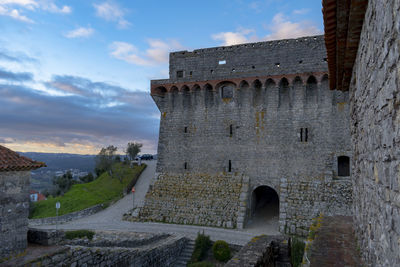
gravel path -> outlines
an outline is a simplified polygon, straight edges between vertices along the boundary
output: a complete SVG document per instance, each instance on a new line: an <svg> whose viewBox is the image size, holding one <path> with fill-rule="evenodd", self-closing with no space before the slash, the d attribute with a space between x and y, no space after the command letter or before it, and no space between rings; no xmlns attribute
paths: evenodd
<svg viewBox="0 0 400 267"><path fill-rule="evenodd" d="M272 235L280 234L272 229L263 227L258 230L257 229L231 230L220 228L186 225L142 222L128 222L122 220L122 215L133 208L133 198L132 194L129 194L111 206L104 210L92 215L59 225L58 229L81 229L106 230L143 232L158 233L166 233L182 235L192 239L196 237L198 232L203 232L211 237L212 241L221 239L233 244L244 245L254 236L263 234ZM141 175L135 187L135 206L139 206L143 205L143 201L146 193L155 173L156 161L146 161L147 167ZM41 225L34 228L50 229L54 229L56 225Z"/></svg>

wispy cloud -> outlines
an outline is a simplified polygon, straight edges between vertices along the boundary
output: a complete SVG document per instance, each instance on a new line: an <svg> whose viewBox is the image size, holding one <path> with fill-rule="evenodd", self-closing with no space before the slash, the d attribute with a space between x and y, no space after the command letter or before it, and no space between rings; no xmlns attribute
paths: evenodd
<svg viewBox="0 0 400 267"><path fill-rule="evenodd" d="M256 37L252 38L251 39L249 35L255 32L253 29L249 29L239 28L237 31L233 32L223 32L215 34L212 35L212 39L219 41L221 41L221 45L223 45L227 46L232 45L249 42L253 39L254 41Z"/></svg>
<svg viewBox="0 0 400 267"><path fill-rule="evenodd" d="M34 23L34 21L26 16L22 14L23 9L30 11L34 11L40 9L53 13L62 13L66 14L71 13L72 10L71 7L65 5L61 7L59 7L55 4L53 0L0 0L0 16L7 16L20 21L30 23Z"/></svg>
<svg viewBox="0 0 400 267"><path fill-rule="evenodd" d="M13 72L5 70L0 67L0 80L15 81L19 82L26 81L30 81L33 79L33 75L32 73L24 72Z"/></svg>
<svg viewBox="0 0 400 267"><path fill-rule="evenodd" d="M301 8L303 9L298 9L293 11L292 13L298 15L304 15L308 13L309 13L310 9L306 8Z"/></svg>
<svg viewBox="0 0 400 267"><path fill-rule="evenodd" d="M33 23L35 22L24 15L20 14L20 12L16 9L11 9L0 5L0 16L7 16L20 21L29 23Z"/></svg>
<svg viewBox="0 0 400 267"><path fill-rule="evenodd" d="M314 25L308 21L294 22L291 21L280 12L273 17L272 24L267 27L271 32L271 33L262 39L268 40L272 40L292 38L296 38L304 36L317 35L323 32Z"/></svg>
<svg viewBox="0 0 400 267"><path fill-rule="evenodd" d="M149 39L148 42L149 48L142 52L133 45L129 43L123 42L113 42L110 46L110 55L115 58L125 61L129 63L138 65L147 66L155 65L168 62L168 56L170 51L176 50L183 49L183 47L178 41L174 40L164 41L157 39Z"/></svg>
<svg viewBox="0 0 400 267"><path fill-rule="evenodd" d="M0 0L0 5L12 5L21 6L28 9L33 9L39 6L39 5L36 0Z"/></svg>
<svg viewBox="0 0 400 267"><path fill-rule="evenodd" d="M4 61L19 62L17 63L28 62L33 62L38 63L38 60L22 52L10 51L4 48L0 48L0 60Z"/></svg>
<svg viewBox="0 0 400 267"><path fill-rule="evenodd" d="M93 5L96 11L96 15L108 21L117 22L119 28L126 28L130 26L130 23L124 18L125 14L126 11L119 6L116 2L107 1L100 4L95 4Z"/></svg>
<svg viewBox="0 0 400 267"><path fill-rule="evenodd" d="M57 6L52 0L40 0L40 5L43 10L53 13L57 13L68 14L72 12L72 8L70 6L64 5L61 7Z"/></svg>
<svg viewBox="0 0 400 267"><path fill-rule="evenodd" d="M212 39L219 41L221 45L232 45L244 43L261 41L283 39L296 38L306 36L321 34L323 32L310 22L306 21L294 22L291 21L281 13L277 13L273 18L271 23L267 26L265 28L270 31L270 34L261 37L257 35L255 29L249 29L239 28L238 30L231 32L222 32L211 35Z"/></svg>
<svg viewBox="0 0 400 267"><path fill-rule="evenodd" d="M65 34L65 37L70 38L80 38L84 37L86 38L90 36L94 33L94 29L90 27L84 28L86 27L79 27L78 29L72 30Z"/></svg>

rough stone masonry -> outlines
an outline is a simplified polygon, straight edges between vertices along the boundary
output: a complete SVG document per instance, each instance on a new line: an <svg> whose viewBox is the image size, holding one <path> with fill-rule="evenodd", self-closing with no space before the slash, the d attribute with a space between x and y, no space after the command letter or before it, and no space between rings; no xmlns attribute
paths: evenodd
<svg viewBox="0 0 400 267"><path fill-rule="evenodd" d="M0 262L7 258L23 253L27 246L28 217L29 209L29 200L30 170L46 166L44 163L34 161L28 158L21 156L15 152L3 146L0 146Z"/></svg>
<svg viewBox="0 0 400 267"><path fill-rule="evenodd" d="M325 47L323 36L263 42L170 53L170 79L151 81L151 94L161 113L158 153L157 173L153 184L146 196L145 203L138 216L145 220L239 228L243 228L256 212L259 199L265 199L265 194L276 195L279 200L279 230L286 233L306 235L311 219L322 213L329 215L349 215L352 198L349 161L351 157L348 94L329 90Z"/></svg>
<svg viewBox="0 0 400 267"><path fill-rule="evenodd" d="M354 64L352 78L350 86L351 98L351 130L354 159L352 163L354 170L354 208L356 229L365 261L372 266L400 266L400 70L399 66L400 56L400 44L399 40L400 28L400 0L383 2L379 1L369 1L361 34L356 60Z"/></svg>

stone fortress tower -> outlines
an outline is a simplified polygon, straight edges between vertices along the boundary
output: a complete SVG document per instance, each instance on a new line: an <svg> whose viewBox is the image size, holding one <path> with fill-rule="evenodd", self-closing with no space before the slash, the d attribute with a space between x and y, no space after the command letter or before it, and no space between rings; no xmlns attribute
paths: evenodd
<svg viewBox="0 0 400 267"><path fill-rule="evenodd" d="M348 93L329 90L327 61L323 36L253 43L170 53L170 79L151 80L151 94L161 113L157 170L156 176L138 216L144 220L238 228L244 228L263 207L269 212L276 212L276 224L281 232L302 235L306 235L312 219L322 213L328 215L351 215L352 190L349 161L351 157Z"/></svg>

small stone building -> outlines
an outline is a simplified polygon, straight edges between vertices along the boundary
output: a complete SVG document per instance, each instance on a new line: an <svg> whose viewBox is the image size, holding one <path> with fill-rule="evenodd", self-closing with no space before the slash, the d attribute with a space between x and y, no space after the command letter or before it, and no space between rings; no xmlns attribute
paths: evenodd
<svg viewBox="0 0 400 267"><path fill-rule="evenodd" d="M348 93L329 90L327 57L323 35L299 38L175 52L170 54L170 79L151 81L151 94L161 113L157 169L155 180L145 199L144 207L139 211L139 217L145 220L235 228L242 228L265 215L273 221L275 229L286 233L306 235L312 218L322 213L329 215L349 214L352 200L350 172L350 137Z"/></svg>
<svg viewBox="0 0 400 267"><path fill-rule="evenodd" d="M22 252L26 249L27 245L28 217L29 211L29 195L31 170L46 166L41 162L37 162L25 157L21 156L17 153L3 146L0 146L0 260L17 254Z"/></svg>

